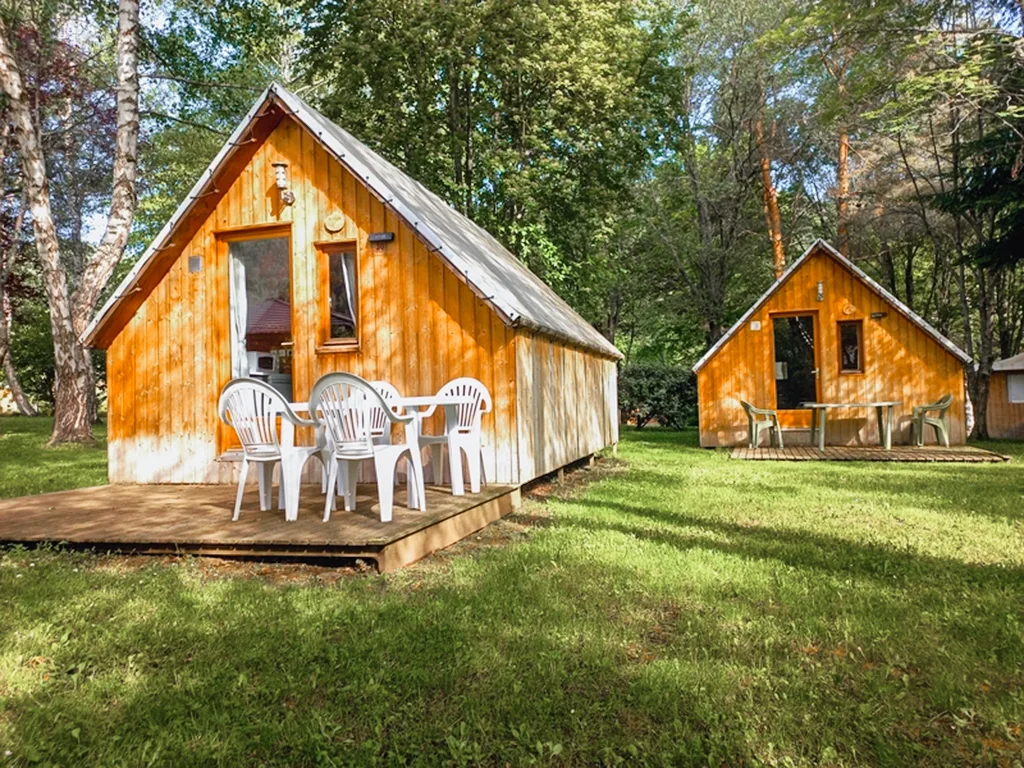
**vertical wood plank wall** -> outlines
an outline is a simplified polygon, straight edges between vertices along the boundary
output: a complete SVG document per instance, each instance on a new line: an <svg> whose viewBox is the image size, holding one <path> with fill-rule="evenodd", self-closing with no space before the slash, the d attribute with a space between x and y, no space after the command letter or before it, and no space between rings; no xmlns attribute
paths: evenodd
<svg viewBox="0 0 1024 768"><path fill-rule="evenodd" d="M521 483L615 441L616 428L614 363L510 328L364 186L333 159L307 130L285 118L250 160L160 282L108 348L109 414L109 475L111 482L233 482L238 465L216 460L232 438L215 413L218 393L230 377L227 236L243 228L285 224L290 226L293 317L293 396L305 400L313 382L324 373L341 370L392 382L403 394L430 394L456 376L473 376L484 382L494 398L494 413L484 417L485 471L489 482ZM319 293L322 246L327 242L357 243L360 346L354 351L327 351L322 347ZM540 384L541 400L517 395L517 361L526 346L529 372ZM288 162L289 183L297 198L292 206L281 205L274 183L273 162ZM369 232L395 231L396 241L380 249L367 245ZM330 234L323 224L332 213L344 215L344 229ZM538 409L525 433L519 416L522 407ZM572 397L572 412L587 423L575 423L557 397ZM202 257L202 271L189 273L190 256ZM548 372L533 355L545 354L557 370ZM440 428L440 414L427 430ZM537 440L547 437L553 447Z"/></svg>
<svg viewBox="0 0 1024 768"><path fill-rule="evenodd" d="M961 363L925 332L893 308L849 270L823 252L814 254L698 372L699 423L702 447L737 445L748 440L746 417L739 400L764 408L776 408L772 318L779 313L803 313L817 315L815 330L819 373L819 398L825 402L899 400L903 403L896 410L895 442L909 442L911 409L950 393L955 397L950 412L950 439L954 444L966 441L965 386ZM839 445L878 444L876 416L865 409L829 410L827 442ZM839 373L838 321L863 320L863 373ZM783 430L808 430L802 434L785 434L786 441L807 442L810 422L808 411L780 411ZM816 301L817 282L824 281L824 301ZM750 320L762 323L759 331L750 330ZM873 312L886 312L886 318L871 319ZM852 313L843 312L848 305L853 307Z"/></svg>
<svg viewBox="0 0 1024 768"><path fill-rule="evenodd" d="M991 377L987 416L989 435L994 439L1024 439L1024 403L1009 403L1008 384L1008 374L1004 372L994 372ZM1018 374L1024 374L1024 371L1019 371Z"/></svg>
<svg viewBox="0 0 1024 768"><path fill-rule="evenodd" d="M526 331L520 331L516 340L517 396L519 459L521 482L549 473L576 459L595 452L618 441L617 370L615 362Z"/></svg>
<svg viewBox="0 0 1024 768"><path fill-rule="evenodd" d="M309 133L291 120L284 120L256 153L160 283L107 350L111 393L109 424L110 481L114 482L231 482L236 466L216 459L228 438L215 413L217 395L230 376L227 248L216 233L268 224L291 224L293 324L293 395L298 399L306 397L313 382L325 372L345 369L369 379L387 379L407 394L431 394L450 378L463 375L480 378L492 393L495 411L484 419L487 477L496 482L512 483L518 479L518 450L515 438L514 333L405 226L330 156ZM357 351L318 353L320 253L316 245L331 241L358 243L360 344ZM281 206L274 182L272 162L288 162L290 186L298 198L292 206ZM367 234L374 231L395 231L397 241L379 250L368 246ZM329 234L323 222L334 211L345 216L345 228ZM203 257L201 272L188 271L189 256Z"/></svg>

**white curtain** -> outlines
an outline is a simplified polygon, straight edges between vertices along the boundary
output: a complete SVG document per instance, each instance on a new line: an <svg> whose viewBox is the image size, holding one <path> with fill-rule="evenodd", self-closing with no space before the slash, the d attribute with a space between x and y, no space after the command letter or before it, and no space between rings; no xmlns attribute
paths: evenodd
<svg viewBox="0 0 1024 768"><path fill-rule="evenodd" d="M354 324L356 322L355 301L355 282L354 278L355 260L354 254L347 253L342 255L343 271L349 314Z"/></svg>
<svg viewBox="0 0 1024 768"><path fill-rule="evenodd" d="M232 365L232 378L249 377L249 365L247 355L247 300L245 263L234 255L230 259L230 326Z"/></svg>

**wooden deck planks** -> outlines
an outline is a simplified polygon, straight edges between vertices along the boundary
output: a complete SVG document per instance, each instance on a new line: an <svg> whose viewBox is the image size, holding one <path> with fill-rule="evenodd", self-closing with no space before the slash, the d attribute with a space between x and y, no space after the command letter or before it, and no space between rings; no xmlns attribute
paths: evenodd
<svg viewBox="0 0 1024 768"><path fill-rule="evenodd" d="M797 445L784 448L760 447L753 449L746 446L738 446L732 449L730 456L734 459L745 460L791 461L832 461L849 462L856 461L879 462L919 462L994 463L1009 461L1011 457L973 446L953 446L949 448L927 445L923 447L898 445L887 451L880 446L826 446L824 453L812 446Z"/></svg>
<svg viewBox="0 0 1024 768"><path fill-rule="evenodd" d="M374 486L359 486L356 511L335 510L329 523L322 523L323 499L314 485L303 489L298 521L286 524L282 510L259 511L255 486L248 487L239 521L231 522L235 489L233 485L123 485L87 488L0 501L0 543L64 542L79 547L158 553L234 554L273 556L363 558L376 560L381 570L393 570L466 537L519 506L519 488L489 485L479 493L454 498L447 487L427 487L428 512L406 510L404 487L397 491L393 521L384 525L379 520Z"/></svg>

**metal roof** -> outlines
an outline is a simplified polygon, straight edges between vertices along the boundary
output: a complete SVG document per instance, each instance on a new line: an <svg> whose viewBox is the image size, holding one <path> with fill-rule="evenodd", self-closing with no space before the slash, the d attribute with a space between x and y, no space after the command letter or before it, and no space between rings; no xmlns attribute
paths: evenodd
<svg viewBox="0 0 1024 768"><path fill-rule="evenodd" d="M274 83L261 96L192 192L91 323L83 336L89 339L119 299L131 290L136 278L158 251L207 179L212 178L228 151L254 120L260 109L269 100L276 101L304 126L355 176L412 228L431 249L510 325L522 326L615 358L623 357L618 349L485 230L286 89Z"/></svg>
<svg viewBox="0 0 1024 768"><path fill-rule="evenodd" d="M866 284L894 308L931 337L965 365L971 362L971 358L964 352L882 286L824 240L818 239L793 263L719 340L702 356L692 368L695 373L706 364L743 325L788 281L813 253L819 251L829 255Z"/></svg>
<svg viewBox="0 0 1024 768"><path fill-rule="evenodd" d="M1012 357L999 360L993 363L992 367L993 371L1020 371L1024 370L1024 352Z"/></svg>

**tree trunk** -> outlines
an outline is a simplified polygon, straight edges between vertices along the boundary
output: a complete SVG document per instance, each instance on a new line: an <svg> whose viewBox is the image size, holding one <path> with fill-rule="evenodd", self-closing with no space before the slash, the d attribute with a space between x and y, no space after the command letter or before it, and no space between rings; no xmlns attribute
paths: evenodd
<svg viewBox="0 0 1024 768"><path fill-rule="evenodd" d="M755 137L759 152L763 192L764 212L769 235L772 245L773 262L776 279L780 279L785 270L785 257L781 226L781 220L776 189L772 180L771 171L771 159L769 150L765 143L762 120L759 115L754 124Z"/></svg>
<svg viewBox="0 0 1024 768"><path fill-rule="evenodd" d="M839 132L836 203L838 247L839 252L845 256L849 256L848 210L849 206L849 135L845 126Z"/></svg>
<svg viewBox="0 0 1024 768"><path fill-rule="evenodd" d="M9 353L4 356L3 365L3 374L11 393L20 414L26 416L34 416L39 415L37 411L28 399L21 386L14 366L12 358Z"/></svg>
<svg viewBox="0 0 1024 768"><path fill-rule="evenodd" d="M974 422L970 437L974 439L986 440L990 438L987 428L987 404L989 397L991 377L991 361L984 361L978 362L978 369L968 366L968 386L973 410Z"/></svg>
<svg viewBox="0 0 1024 768"><path fill-rule="evenodd" d="M73 319L76 333L80 336L84 333L100 296L122 256L128 241L136 207L137 149L140 122L138 60L139 24L139 0L120 0L117 51L117 123L111 204L103 238L86 267L73 297ZM83 348L90 373L92 369L91 354ZM91 384L95 384L95 376L91 375Z"/></svg>
<svg viewBox="0 0 1024 768"><path fill-rule="evenodd" d="M55 357L55 417L51 443L72 442L92 442L91 425L94 413L95 381L90 352L81 343L80 336L87 326L96 302L121 256L127 241L135 209L135 186L139 121L138 45L139 17L138 0L120 0L117 49L117 129L111 207L103 238L84 270L74 295L70 294L51 208L45 161L40 140L41 127L34 122L38 119L28 102L19 68L9 43L9 31L5 21L0 18L0 83L8 98L8 107L22 157L24 189L32 217L34 234L48 302Z"/></svg>
<svg viewBox="0 0 1024 768"><path fill-rule="evenodd" d="M10 265L9 262L0 265L0 366L17 408L22 415L31 416L38 414L24 393L10 354L10 334L11 320L13 312L8 298L5 292L6 272Z"/></svg>
<svg viewBox="0 0 1024 768"><path fill-rule="evenodd" d="M46 169L37 127L26 98L19 69L8 42L9 38L6 23L0 19L0 81L9 101L8 108L21 153L25 194L32 216L33 227L48 304L55 356L55 420L52 441L91 441L84 389L84 384L88 377L82 366L82 356L78 351L79 344L74 329L66 275L61 263L58 237L51 209Z"/></svg>

